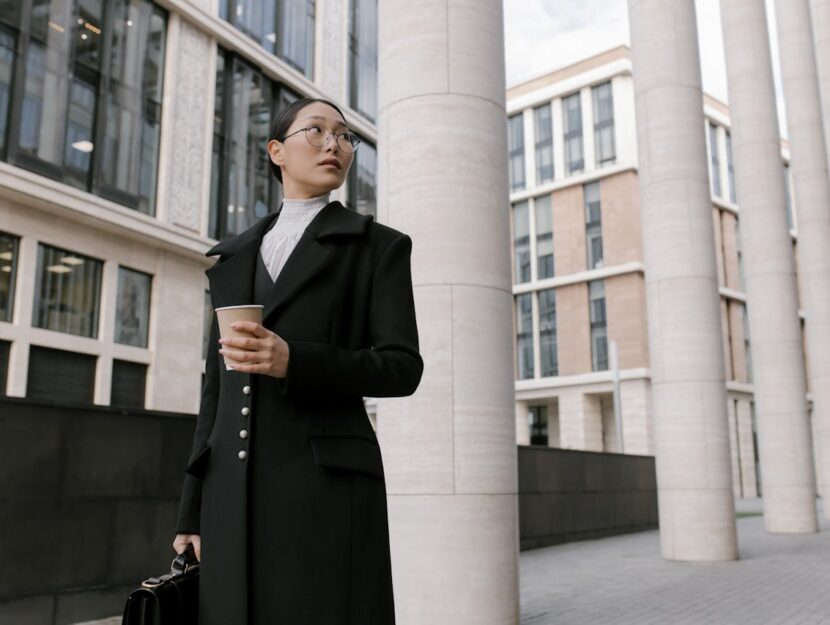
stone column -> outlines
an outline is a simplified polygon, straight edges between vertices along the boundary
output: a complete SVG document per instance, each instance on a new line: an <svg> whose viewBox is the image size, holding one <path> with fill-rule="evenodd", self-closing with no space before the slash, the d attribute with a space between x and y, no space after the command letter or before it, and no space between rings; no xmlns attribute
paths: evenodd
<svg viewBox="0 0 830 625"><path fill-rule="evenodd" d="M822 106L822 113L826 154L830 164L830 0L810 0L816 60Z"/></svg>
<svg viewBox="0 0 830 625"><path fill-rule="evenodd" d="M751 353L761 471L765 478L764 509L765 528L771 532L814 532L818 530L810 427L806 398L806 376L802 350L795 262L787 221L786 202L773 78L764 0L720 0L732 131L732 148L737 196L740 207L740 223L748 317L752 335Z"/></svg>
<svg viewBox="0 0 830 625"><path fill-rule="evenodd" d="M628 0L634 83L650 361L651 367L661 552L665 559L708 561L737 559L737 548L716 261L712 224L697 32L694 3L683 0Z"/></svg>
<svg viewBox="0 0 830 625"><path fill-rule="evenodd" d="M516 424L515 420L512 323L513 307L509 251L509 217L502 0L426 0L416 6L406 0L379 0L378 221L404 231L412 237L413 282L424 374L419 388L412 397L383 399L378 402L378 435L384 452L397 623L404 625L431 623L514 625L519 624Z"/></svg>
<svg viewBox="0 0 830 625"><path fill-rule="evenodd" d="M791 156L790 169L792 174L797 216L799 277L802 287L808 366L813 397L813 416L820 462L817 468L823 484L830 484L830 179L828 175L828 162L823 139L820 99L808 0L775 0L775 6L783 87ZM761 474L764 496L768 492L767 475ZM830 519L830 506L824 505L824 514Z"/></svg>

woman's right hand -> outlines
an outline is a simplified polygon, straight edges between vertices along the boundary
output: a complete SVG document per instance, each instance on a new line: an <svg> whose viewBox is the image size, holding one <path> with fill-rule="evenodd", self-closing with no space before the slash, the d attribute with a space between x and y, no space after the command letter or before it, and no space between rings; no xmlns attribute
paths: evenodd
<svg viewBox="0 0 830 625"><path fill-rule="evenodd" d="M177 534L174 541L173 546L174 549L177 554L181 554L187 549L188 545L192 543L195 554L198 561L201 562L200 547L201 547L199 534Z"/></svg>

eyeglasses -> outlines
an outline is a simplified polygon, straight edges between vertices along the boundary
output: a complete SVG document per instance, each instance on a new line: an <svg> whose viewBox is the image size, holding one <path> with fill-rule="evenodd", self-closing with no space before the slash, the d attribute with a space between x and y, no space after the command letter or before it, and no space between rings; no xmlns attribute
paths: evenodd
<svg viewBox="0 0 830 625"><path fill-rule="evenodd" d="M285 136L281 141L300 132L304 132L309 144L319 148L325 146L329 136L335 135L337 146L345 153L353 153L361 141L356 135L348 131L337 133L331 133L325 134L322 128L318 125L314 125L300 129L295 132Z"/></svg>

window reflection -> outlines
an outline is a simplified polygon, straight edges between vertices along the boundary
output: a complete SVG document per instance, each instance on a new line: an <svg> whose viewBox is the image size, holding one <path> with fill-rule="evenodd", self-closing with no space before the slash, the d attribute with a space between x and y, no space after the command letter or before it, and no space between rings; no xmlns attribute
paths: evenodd
<svg viewBox="0 0 830 625"><path fill-rule="evenodd" d="M348 188L349 202L360 214L370 214L377 217L376 198L376 184L377 154L373 145L363 141L354 153L354 159L349 172Z"/></svg>
<svg viewBox="0 0 830 625"><path fill-rule="evenodd" d="M93 338L97 337L100 302L101 280L103 262L99 260L63 249L43 244L38 244L37 282L35 291L36 297L33 313L32 326Z"/></svg>
<svg viewBox="0 0 830 625"><path fill-rule="evenodd" d="M119 274L116 307L115 332L114 338L115 342L140 347L147 347L152 277L148 274L123 267L119 267Z"/></svg>
<svg viewBox="0 0 830 625"><path fill-rule="evenodd" d="M0 321L12 322L12 318L13 304L16 270L18 254L19 238L15 236L5 233L0 233Z"/></svg>
<svg viewBox="0 0 830 625"><path fill-rule="evenodd" d="M298 97L284 88L280 89L266 77L231 53L220 50L216 81L216 108L214 118L214 136L212 162L210 226L209 235L218 240L242 232L279 206L281 187L270 171L270 160L266 147L270 132L270 124L276 113Z"/></svg>
<svg viewBox="0 0 830 625"><path fill-rule="evenodd" d="M12 20L5 14L0 21L18 21L19 34L0 25L0 137L12 136L12 144L0 147L9 162L97 194L148 214L153 214L157 173L166 25L166 12L147 0L32 0L28 15ZM27 51L20 77L13 74L15 48ZM11 109L20 110L19 124L6 133ZM0 12L8 5L0 0Z"/></svg>
<svg viewBox="0 0 830 625"><path fill-rule="evenodd" d="M352 0L349 24L350 40L350 106L374 121L377 113L377 52L378 18L377 0Z"/></svg>
<svg viewBox="0 0 830 625"><path fill-rule="evenodd" d="M227 0L219 0L219 15L255 41L269 52L276 55L308 77L313 75L314 27L314 0Z"/></svg>
<svg viewBox="0 0 830 625"><path fill-rule="evenodd" d="M11 33L0 25L0 153L4 152L6 145L6 137L8 125L8 117L10 106L11 90L15 55L14 50L15 38ZM0 15L3 10L2 3L0 3Z"/></svg>

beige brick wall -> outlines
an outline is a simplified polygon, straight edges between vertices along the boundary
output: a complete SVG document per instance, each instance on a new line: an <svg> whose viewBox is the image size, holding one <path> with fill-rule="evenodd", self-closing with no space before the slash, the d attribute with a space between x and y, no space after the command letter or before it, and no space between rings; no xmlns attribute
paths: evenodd
<svg viewBox="0 0 830 625"><path fill-rule="evenodd" d="M641 224L639 206L639 187L637 175L633 172L626 172L604 178L600 181L600 190L604 265L607 266L643 260Z"/></svg>
<svg viewBox="0 0 830 625"><path fill-rule="evenodd" d="M583 193L581 185L576 185L552 193L554 242L554 267L556 277L585 270L587 265L586 252L585 217L583 198Z"/></svg>
<svg viewBox="0 0 830 625"><path fill-rule="evenodd" d="M645 286L644 277L640 272L605 278L606 309L609 343L612 339L617 342L619 365L622 368L649 367ZM587 318L586 325L590 325Z"/></svg>
<svg viewBox="0 0 830 625"><path fill-rule="evenodd" d="M737 291L741 290L739 275L737 255L737 248L735 232L735 227L737 220L733 214L726 212L721 212L721 223L722 251L723 256L722 261L724 265L725 281L724 286Z"/></svg>
<svg viewBox="0 0 830 625"><path fill-rule="evenodd" d="M559 375L568 375L579 374L591 371L591 355L588 290L586 282L557 288L556 295L557 323L557 332L559 367Z"/></svg>

